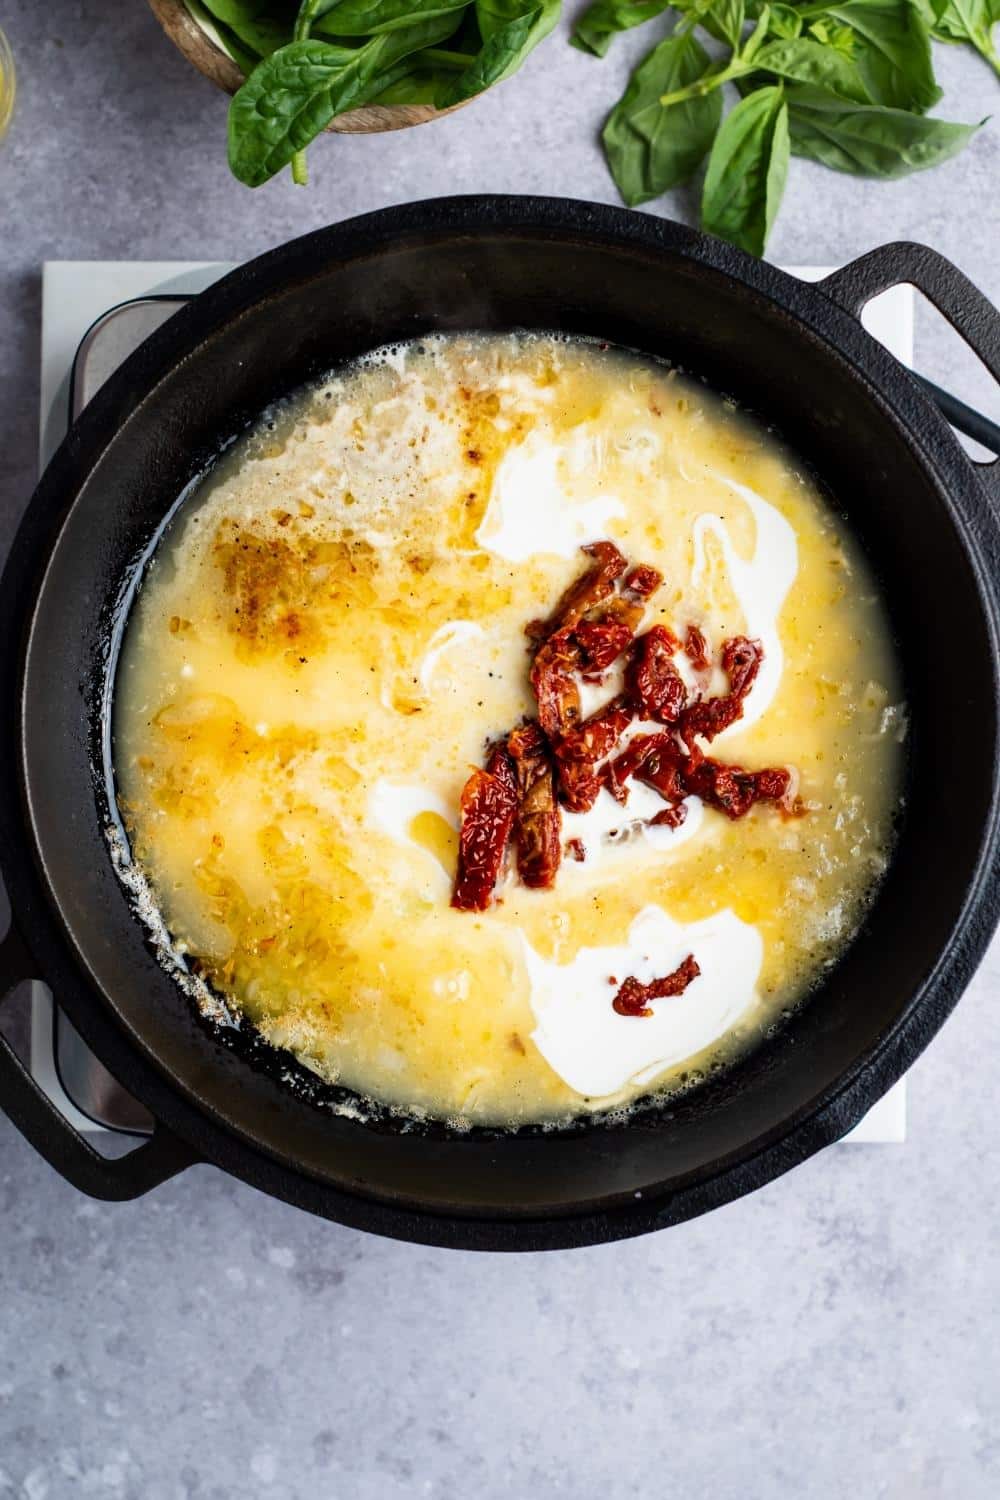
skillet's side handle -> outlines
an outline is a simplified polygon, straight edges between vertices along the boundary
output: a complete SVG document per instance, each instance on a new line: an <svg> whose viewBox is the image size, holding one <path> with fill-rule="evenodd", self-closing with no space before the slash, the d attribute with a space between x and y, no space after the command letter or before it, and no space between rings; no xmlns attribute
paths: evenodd
<svg viewBox="0 0 1000 1500"><path fill-rule="evenodd" d="M912 284L937 308L1000 384L1000 313L988 299L956 266L930 247L903 241L876 248L816 284L825 294L853 315L858 317L867 301L898 284ZM975 418L975 414L928 382L922 382L953 425L975 437L984 435L971 428L965 417ZM1000 505L1000 459L985 463L972 463L981 482L994 502Z"/></svg>
<svg viewBox="0 0 1000 1500"><path fill-rule="evenodd" d="M197 1154L158 1122L151 1138L131 1153L115 1160L103 1157L73 1128L36 1083L5 1037L0 1033L0 1108L28 1141L64 1179L89 1196L109 1202L136 1199L199 1160ZM10 927L0 943L0 1006L21 982L37 977L37 968L12 919Z"/></svg>

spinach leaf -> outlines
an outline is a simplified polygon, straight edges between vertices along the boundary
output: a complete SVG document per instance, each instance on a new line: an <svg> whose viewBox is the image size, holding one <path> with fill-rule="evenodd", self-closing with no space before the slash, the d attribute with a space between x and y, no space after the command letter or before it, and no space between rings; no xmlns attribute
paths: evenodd
<svg viewBox="0 0 1000 1500"><path fill-rule="evenodd" d="M338 38L375 35L405 27L419 21L465 9L470 0L333 0L326 13L312 24L312 35Z"/></svg>
<svg viewBox="0 0 1000 1500"><path fill-rule="evenodd" d="M487 41L502 31L512 22L521 18L530 10L537 8L545 8L550 30L558 18L559 9L558 5L544 5L543 0L533 0L533 4L529 4L524 0L475 0L475 14L481 37Z"/></svg>
<svg viewBox="0 0 1000 1500"><path fill-rule="evenodd" d="M333 8L338 0L300 0L298 12L293 29L293 40L305 40L310 36L313 23Z"/></svg>
<svg viewBox="0 0 1000 1500"><path fill-rule="evenodd" d="M757 255L762 255L783 194L789 158L788 108L782 84L762 88L742 99L724 120L716 136L709 159L702 199L702 223L707 230Z"/></svg>
<svg viewBox="0 0 1000 1500"><path fill-rule="evenodd" d="M1000 58L992 39L993 28L1000 19L1000 0L942 0L929 0L933 7L932 34L945 42L970 42L1000 75Z"/></svg>
<svg viewBox="0 0 1000 1500"><path fill-rule="evenodd" d="M791 144L794 154L805 156L841 172L865 176L896 178L937 165L962 149L980 127L931 119L915 113L878 106L867 106L850 103L825 90L793 85L788 91Z"/></svg>
<svg viewBox="0 0 1000 1500"><path fill-rule="evenodd" d="M571 37L571 45L599 56L605 55L615 34L633 28L662 13L671 4L671 0L594 0L580 18Z"/></svg>
<svg viewBox="0 0 1000 1500"><path fill-rule="evenodd" d="M455 30L459 17L454 13L377 36L355 48L312 39L290 43L261 62L231 101L229 113L229 165L235 176L250 187L260 186L301 152L337 115L368 102L381 87L386 75L402 58L445 39Z"/></svg>
<svg viewBox="0 0 1000 1500"><path fill-rule="evenodd" d="M776 74L795 81L826 87L847 98L866 103L871 102L857 66L841 52L808 37L766 43L753 58L754 68Z"/></svg>
<svg viewBox="0 0 1000 1500"><path fill-rule="evenodd" d="M291 41L293 17L277 18L266 13L266 8L252 0L202 0L204 7L221 27L221 32L228 44L231 37L235 37L245 55L250 52L258 60Z"/></svg>
<svg viewBox="0 0 1000 1500"><path fill-rule="evenodd" d="M442 86L435 102L438 108L446 108L470 98L509 76L519 68L529 53L551 32L560 14L561 0L476 0L476 13L483 45L468 67Z"/></svg>
<svg viewBox="0 0 1000 1500"><path fill-rule="evenodd" d="M942 97L934 78L928 28L916 4L911 0L842 0L827 7L826 14L849 28L854 37L850 50L869 95L874 103L900 109L924 112Z"/></svg>
<svg viewBox="0 0 1000 1500"><path fill-rule="evenodd" d="M237 65L245 77L249 76L260 60L261 55L249 49L239 37L221 22L213 21L214 28L225 50Z"/></svg>
<svg viewBox="0 0 1000 1500"><path fill-rule="evenodd" d="M217 20L228 26L239 35L242 35L242 27L254 23L269 7L270 0L200 0L203 7ZM291 18L284 23L286 35L291 35Z"/></svg>
<svg viewBox="0 0 1000 1500"><path fill-rule="evenodd" d="M458 52L448 52L434 48L427 48L401 64L392 75L388 75L385 85L368 103L375 105L433 105L437 92L448 77L468 66L472 55Z"/></svg>
<svg viewBox="0 0 1000 1500"><path fill-rule="evenodd" d="M690 31L670 36L651 51L636 69L623 96L607 120L602 137L609 166L623 200L631 207L655 197L689 178L707 154L721 118L721 94L717 91L668 106L660 105L660 96L701 78L712 64L708 54Z"/></svg>

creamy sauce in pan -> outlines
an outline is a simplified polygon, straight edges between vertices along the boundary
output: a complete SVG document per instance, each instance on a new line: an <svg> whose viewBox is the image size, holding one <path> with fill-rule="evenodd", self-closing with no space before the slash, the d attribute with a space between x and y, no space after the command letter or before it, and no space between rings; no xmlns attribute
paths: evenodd
<svg viewBox="0 0 1000 1500"><path fill-rule="evenodd" d="M401 1108L477 1123L553 1121L688 1082L756 1040L805 994L850 939L888 856L906 719L882 606L862 555L794 458L758 426L697 384L635 355L543 337L465 337L387 351L283 404L225 456L179 513L150 565L127 629L115 695L115 761L121 805L134 852L177 946L233 1008L321 1075ZM643 625L699 626L715 655L734 634L758 638L765 660L739 720L713 742L712 754L749 767L792 766L806 814L792 819L764 804L736 823L692 797L680 828L647 825L663 804L654 789L634 783L625 809L603 790L589 813L563 815L563 840L580 839L585 859L565 859L552 890L527 890L510 870L485 913L452 910L461 788L487 741L533 711L524 624L547 613L584 564L579 545L602 538L664 573ZM702 972L681 995L656 1000L650 1017L618 1015L611 980L655 980L690 954ZM590 713L621 689L617 670L583 692ZM718 666L703 689L726 691Z"/></svg>

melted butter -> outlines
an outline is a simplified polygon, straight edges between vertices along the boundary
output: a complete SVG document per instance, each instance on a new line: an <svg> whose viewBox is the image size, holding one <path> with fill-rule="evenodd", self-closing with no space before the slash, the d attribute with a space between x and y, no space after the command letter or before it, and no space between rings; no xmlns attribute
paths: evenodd
<svg viewBox="0 0 1000 1500"><path fill-rule="evenodd" d="M551 1120L667 1085L749 1044L806 990L847 941L886 857L899 780L901 713L896 669L880 604L863 559L792 458L765 433L699 386L634 356L541 338L459 338L378 356L281 406L223 458L178 519L149 569L128 629L116 692L115 766L131 841L172 933L239 1010L322 1075L402 1106L478 1121ZM652 790L634 785L625 810L604 793L590 814L565 819L564 835L584 840L586 861L566 860L553 891L527 891L508 872L497 905L481 916L449 909L460 790L485 743L532 710L524 624L546 613L580 569L579 541L609 533L631 558L656 565L666 578L643 624L699 625L714 650L737 632L761 635L768 656L745 715L718 744L722 759L796 766L810 817L789 823L765 807L735 825L693 799L678 830L642 826L661 804ZM615 977L658 977L692 950L707 977L645 1018L617 1017L610 986L585 979L615 953ZM617 690L614 675L587 695L589 712Z"/></svg>

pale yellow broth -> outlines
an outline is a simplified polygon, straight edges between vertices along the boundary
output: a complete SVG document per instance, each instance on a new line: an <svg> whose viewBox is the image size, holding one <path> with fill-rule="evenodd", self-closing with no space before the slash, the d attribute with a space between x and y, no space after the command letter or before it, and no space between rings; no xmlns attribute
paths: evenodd
<svg viewBox="0 0 1000 1500"><path fill-rule="evenodd" d="M389 1105L482 1124L550 1120L632 1098L585 1100L558 1077L530 1040L534 1024L517 930L544 956L566 963L581 945L615 944L650 900L682 922L728 908L758 929L765 943L758 1002L725 1040L646 1085L645 1092L689 1081L756 1039L804 996L850 938L887 858L899 792L904 720L897 671L882 605L863 557L807 473L769 433L698 384L648 360L600 346L538 337L465 337L388 351L288 401L229 451L181 508L149 565L129 622L116 687L115 762L125 827L177 948L235 1010L321 1075ZM508 876L500 903L482 915L450 909L457 833L436 811L423 811L400 838L377 826L369 802L378 778L427 787L451 810L486 741L532 711L524 624L547 613L586 559L545 553L513 564L476 544L501 457L536 434L558 442L575 433L589 442L589 482L625 504L606 532L631 560L654 564L666 577L646 622L701 625L714 648L745 627L719 546L709 539L710 568L698 587L692 584L693 522L705 512L723 518L741 555L753 550L755 521L747 505L718 476L752 487L794 527L799 567L778 622L786 661L776 698L758 723L719 744L718 758L750 766L793 765L808 811L796 819L763 805L737 823L707 809L699 835L665 854L632 841L628 858L593 871L579 865L548 891L528 891ZM451 646L423 684L420 669L434 633L460 619L487 632Z"/></svg>

